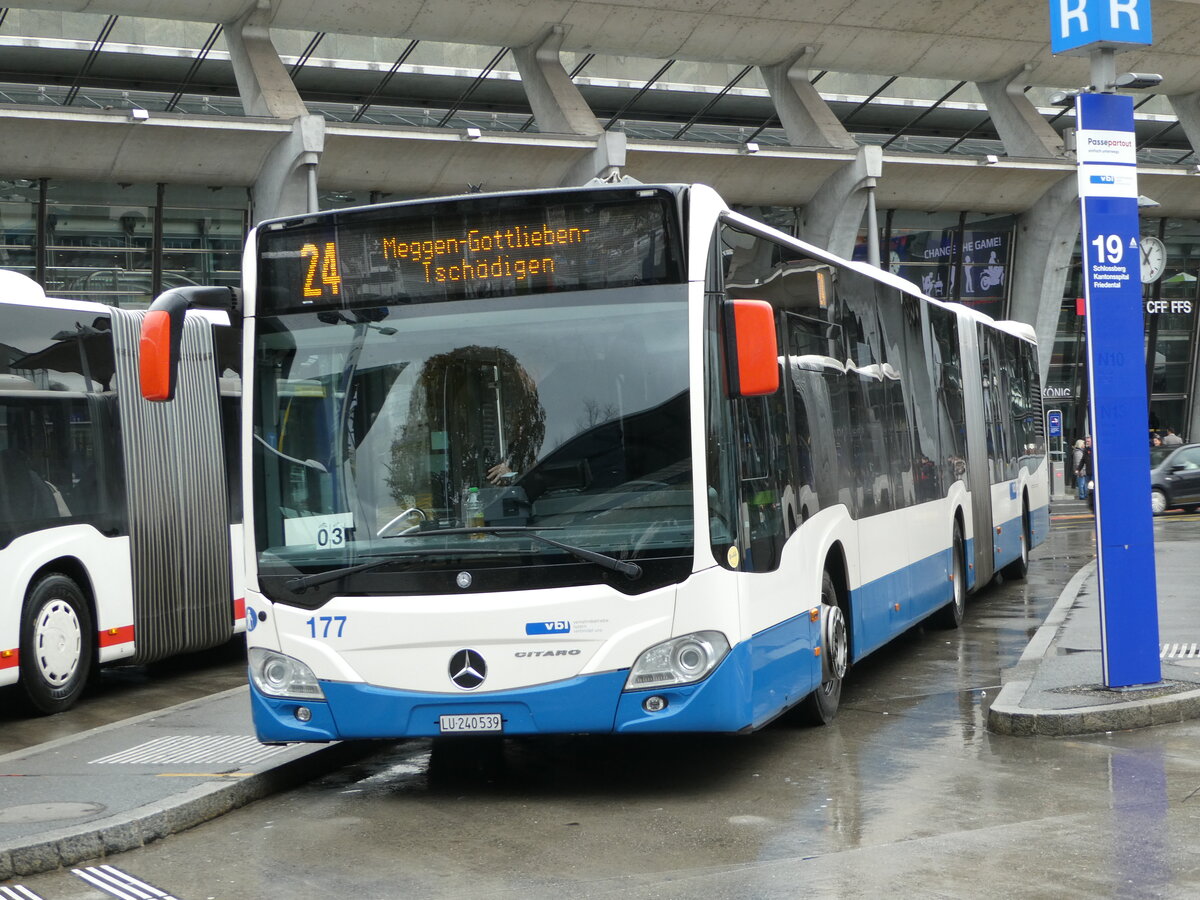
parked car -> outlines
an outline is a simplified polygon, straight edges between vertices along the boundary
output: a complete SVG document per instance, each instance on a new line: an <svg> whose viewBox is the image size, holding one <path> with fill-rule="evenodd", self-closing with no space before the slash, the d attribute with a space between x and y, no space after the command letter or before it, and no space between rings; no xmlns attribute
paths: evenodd
<svg viewBox="0 0 1200 900"><path fill-rule="evenodd" d="M1171 447L1167 446L1151 448L1151 502L1153 514L1157 515L1174 508L1182 508L1190 512L1200 507L1200 442Z"/></svg>

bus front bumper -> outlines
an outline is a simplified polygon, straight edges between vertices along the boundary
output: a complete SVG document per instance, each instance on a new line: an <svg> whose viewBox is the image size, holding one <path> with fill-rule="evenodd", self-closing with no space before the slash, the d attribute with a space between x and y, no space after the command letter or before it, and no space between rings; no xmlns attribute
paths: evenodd
<svg viewBox="0 0 1200 900"><path fill-rule="evenodd" d="M504 735L583 733L732 732L745 730L753 724L748 695L750 654L745 646L735 647L707 679L694 685L624 692L627 670L581 676L546 685L487 694L454 695L412 692L344 682L320 682L326 700L283 699L262 694L251 684L250 691L253 717L259 740L270 743L441 736L441 716L501 715ZM651 696L663 698L667 706L658 712L647 712L642 703Z"/></svg>

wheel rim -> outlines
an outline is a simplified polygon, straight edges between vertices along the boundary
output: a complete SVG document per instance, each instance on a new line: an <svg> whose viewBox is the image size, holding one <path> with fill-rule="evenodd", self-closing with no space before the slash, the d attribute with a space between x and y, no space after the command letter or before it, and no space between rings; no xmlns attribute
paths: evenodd
<svg viewBox="0 0 1200 900"><path fill-rule="evenodd" d="M956 542L954 556L954 578L953 582L954 604L960 615L965 609L965 574L961 549L961 545Z"/></svg>
<svg viewBox="0 0 1200 900"><path fill-rule="evenodd" d="M1153 490L1151 497L1152 513L1161 513L1165 511L1166 507L1166 500L1164 495L1161 491Z"/></svg>
<svg viewBox="0 0 1200 900"><path fill-rule="evenodd" d="M52 687L59 688L69 683L79 669L83 643L82 626L74 608L66 600L54 599L45 604L36 619L33 637L34 659L40 676Z"/></svg>
<svg viewBox="0 0 1200 900"><path fill-rule="evenodd" d="M823 659L823 678L822 687L827 694L837 685L844 676L848 665L848 635L844 617L839 606L822 604L821 611L822 617Z"/></svg>

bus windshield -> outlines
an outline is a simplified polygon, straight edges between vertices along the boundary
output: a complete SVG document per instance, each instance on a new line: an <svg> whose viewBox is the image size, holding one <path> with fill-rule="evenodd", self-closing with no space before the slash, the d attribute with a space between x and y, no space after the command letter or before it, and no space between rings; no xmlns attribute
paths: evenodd
<svg viewBox="0 0 1200 900"><path fill-rule="evenodd" d="M430 594L430 573L456 574L463 568L522 569L520 586L529 587L623 578L552 545L520 535L525 528L564 544L653 568L654 560L691 558L693 539L689 428L686 285L660 284L609 289L304 311L257 318L254 427L255 520L260 578L264 591L280 602L315 603L312 594L298 599L297 578L340 568L355 569L322 590L339 593ZM393 557L396 565L363 565Z"/></svg>

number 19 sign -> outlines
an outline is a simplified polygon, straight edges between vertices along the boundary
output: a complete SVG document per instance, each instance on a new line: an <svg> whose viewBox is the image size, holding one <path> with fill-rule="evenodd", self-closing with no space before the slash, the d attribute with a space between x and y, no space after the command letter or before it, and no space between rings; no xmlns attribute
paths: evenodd
<svg viewBox="0 0 1200 900"><path fill-rule="evenodd" d="M1083 93L1077 97L1077 146L1079 191L1081 202L1092 430L1104 677L1108 688L1157 683L1161 680L1152 517L1149 502L1150 492L1147 403L1141 295L1133 98L1117 94Z"/></svg>

